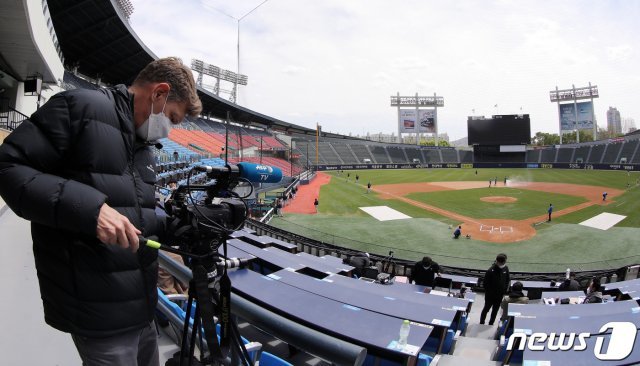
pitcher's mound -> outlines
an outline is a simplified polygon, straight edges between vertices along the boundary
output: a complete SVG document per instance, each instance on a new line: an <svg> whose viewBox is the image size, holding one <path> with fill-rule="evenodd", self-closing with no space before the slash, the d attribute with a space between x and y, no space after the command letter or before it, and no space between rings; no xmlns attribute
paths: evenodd
<svg viewBox="0 0 640 366"><path fill-rule="evenodd" d="M505 196L488 196L480 198L481 201L495 203L512 203L517 201L517 199L513 197Z"/></svg>

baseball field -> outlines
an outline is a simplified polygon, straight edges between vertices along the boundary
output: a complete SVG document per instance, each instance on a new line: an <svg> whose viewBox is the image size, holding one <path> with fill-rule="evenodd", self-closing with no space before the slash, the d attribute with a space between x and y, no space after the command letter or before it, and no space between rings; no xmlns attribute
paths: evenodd
<svg viewBox="0 0 640 366"><path fill-rule="evenodd" d="M442 264L471 268L486 269L499 252L508 254L510 268L515 271L550 272L571 268L577 270L615 268L640 261L639 241L640 233L640 188L637 184L640 174L617 171L531 169L413 169L409 170L367 170L321 173L308 185L301 186L298 195L284 210L284 216L272 219L271 225L319 240L353 249L385 255L392 249L397 258L414 260L429 255ZM460 225L462 229L461 238L453 239L453 230ZM316 214L312 203L316 196L320 203ZM552 220L548 222L548 207L553 204ZM366 187L370 181L373 189L368 194Z"/></svg>

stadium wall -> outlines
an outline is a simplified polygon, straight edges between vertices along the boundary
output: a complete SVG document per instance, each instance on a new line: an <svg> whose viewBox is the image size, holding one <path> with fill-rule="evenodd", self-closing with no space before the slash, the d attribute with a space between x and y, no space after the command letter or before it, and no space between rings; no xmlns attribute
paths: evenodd
<svg viewBox="0 0 640 366"><path fill-rule="evenodd" d="M582 169L640 171L640 164L600 164L578 163L427 163L423 164L352 164L330 165L314 165L316 171L356 170L385 169L409 169L450 168L476 169L483 168L516 168L539 169Z"/></svg>
<svg viewBox="0 0 640 366"><path fill-rule="evenodd" d="M344 259L354 254L357 251L334 244L326 243L284 230L256 220L248 219L245 223L246 227L256 231L258 235L265 235L297 245L298 251L318 256L329 255ZM395 257L391 262L386 262L388 257L370 254L372 265L377 266L381 272L385 263L389 265L387 273L404 276L408 276L415 261ZM613 274L622 279L626 270L632 264L619 268L605 268L593 270L576 272L576 277L586 279L596 277L606 277L608 284ZM549 281L564 277L565 272L525 272L511 271L511 279L524 280ZM482 282L486 269L450 266L440 262L441 269L446 273L457 275L476 277Z"/></svg>

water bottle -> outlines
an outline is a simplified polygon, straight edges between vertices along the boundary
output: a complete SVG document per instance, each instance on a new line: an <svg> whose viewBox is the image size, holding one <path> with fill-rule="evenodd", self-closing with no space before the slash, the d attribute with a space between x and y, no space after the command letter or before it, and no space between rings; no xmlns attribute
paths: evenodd
<svg viewBox="0 0 640 366"><path fill-rule="evenodd" d="M410 329L410 324L409 320L404 320L401 326L399 334L398 347L399 349L403 349L407 344L407 340L409 335Z"/></svg>
<svg viewBox="0 0 640 366"><path fill-rule="evenodd" d="M569 279L570 279L570 268L567 268L566 271L566 277L564 278Z"/></svg>

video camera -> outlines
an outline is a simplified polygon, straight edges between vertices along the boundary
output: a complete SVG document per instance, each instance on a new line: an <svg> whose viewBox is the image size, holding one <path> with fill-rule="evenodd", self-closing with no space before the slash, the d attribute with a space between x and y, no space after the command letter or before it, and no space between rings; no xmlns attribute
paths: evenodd
<svg viewBox="0 0 640 366"><path fill-rule="evenodd" d="M165 205L165 209L169 218L169 242L195 254L203 254L210 249L218 249L223 234L241 229L247 217L248 208L244 200L253 193L253 183L276 183L282 179L282 173L280 169L269 166L242 162L236 165L230 164L223 166L215 167L200 165L193 168L189 173L187 183L193 170L205 172L208 178L216 181L211 185L181 185L173 192ZM250 191L242 197L233 190L243 183ZM210 244L206 251L196 244L206 241ZM204 192L204 197L194 197L194 192Z"/></svg>
<svg viewBox="0 0 640 366"><path fill-rule="evenodd" d="M167 215L166 245L157 244L156 248L173 252L188 258L184 261L192 271L193 275L189 291L189 302L186 318L191 316L191 301L196 300L195 316L201 320L209 353L205 363L210 364L222 364L230 350L232 342L240 354L246 354L236 326L231 319L231 284L226 269L239 268L247 264L249 260L226 257L226 241L231 233L243 227L248 214L248 207L244 200L253 193L253 183L275 183L281 181L282 173L278 168L250 163L241 163L216 167L197 165L189 171L186 185L181 185L173 192L165 204ZM188 322L184 324L182 350L175 356L180 358L180 365L184 365L192 359L194 349L188 347L187 336ZM212 184L202 185L189 184L193 171L205 172L209 179L216 180ZM244 184L249 192L241 196L235 189ZM219 344L215 329L216 322L220 324L221 328ZM199 329L197 320L192 329L193 335ZM223 245L224 257L218 250Z"/></svg>

